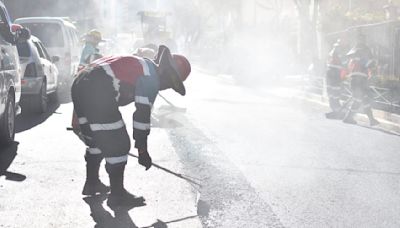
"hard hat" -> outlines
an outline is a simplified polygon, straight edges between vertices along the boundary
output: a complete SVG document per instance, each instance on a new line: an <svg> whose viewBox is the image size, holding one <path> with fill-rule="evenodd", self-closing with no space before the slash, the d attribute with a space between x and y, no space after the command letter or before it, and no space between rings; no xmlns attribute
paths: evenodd
<svg viewBox="0 0 400 228"><path fill-rule="evenodd" d="M181 95L185 95L186 91L183 82L187 78L191 71L191 67L189 61L185 57L181 55L171 54L167 46L161 45L159 48L159 53L157 57L159 60L159 67L162 68L162 71L166 72L166 76L171 80L172 84L172 88Z"/></svg>
<svg viewBox="0 0 400 228"><path fill-rule="evenodd" d="M98 30L94 29L92 30L91 30L86 34L85 39L88 40L86 39L90 38L94 41L98 42L103 41L102 36L102 35Z"/></svg>
<svg viewBox="0 0 400 228"><path fill-rule="evenodd" d="M12 24L11 27L11 31L13 32L17 32L15 31L19 30L23 28L23 26L19 24Z"/></svg>
<svg viewBox="0 0 400 228"><path fill-rule="evenodd" d="M181 81L185 81L191 72L191 66L189 62L186 57L176 54L172 54L173 58L178 69L179 74Z"/></svg>

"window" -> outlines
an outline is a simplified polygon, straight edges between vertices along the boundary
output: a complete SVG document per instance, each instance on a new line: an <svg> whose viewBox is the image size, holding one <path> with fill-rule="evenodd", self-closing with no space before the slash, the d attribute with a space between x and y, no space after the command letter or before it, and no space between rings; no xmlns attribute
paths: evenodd
<svg viewBox="0 0 400 228"><path fill-rule="evenodd" d="M0 32L3 39L9 43L14 43L14 36L11 32L9 16L4 8L0 7Z"/></svg>
<svg viewBox="0 0 400 228"><path fill-rule="evenodd" d="M48 53L46 49L42 43L38 42L37 44L40 46L46 59L50 61L51 61L50 55Z"/></svg>
<svg viewBox="0 0 400 228"><path fill-rule="evenodd" d="M79 40L75 30L71 28L71 32L73 39L73 44L74 46L78 46L79 42Z"/></svg>
<svg viewBox="0 0 400 228"><path fill-rule="evenodd" d="M36 36L37 37L43 42L45 46L50 48L57 47L63 47L64 45L64 39L62 30L60 25L56 23L47 23L43 22L45 23L21 23L21 25L30 29L32 35Z"/></svg>
<svg viewBox="0 0 400 228"><path fill-rule="evenodd" d="M72 27L68 27L67 25L66 30L71 40L72 46L78 46L78 38L75 31Z"/></svg>
<svg viewBox="0 0 400 228"><path fill-rule="evenodd" d="M39 54L40 58L44 58L45 59L46 58L44 53L42 49L38 43L37 42L33 42Z"/></svg>

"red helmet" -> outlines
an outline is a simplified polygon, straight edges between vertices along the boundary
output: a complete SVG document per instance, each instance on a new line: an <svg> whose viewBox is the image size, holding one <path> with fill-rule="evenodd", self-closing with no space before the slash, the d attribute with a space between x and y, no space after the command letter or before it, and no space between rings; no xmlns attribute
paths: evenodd
<svg viewBox="0 0 400 228"><path fill-rule="evenodd" d="M176 54L174 54L172 55L179 72L179 76L181 80L181 81L185 81L191 72L191 66L189 62L186 57Z"/></svg>
<svg viewBox="0 0 400 228"><path fill-rule="evenodd" d="M11 26L11 30L12 32L16 32L16 31L21 29L24 27L18 24L12 24Z"/></svg>

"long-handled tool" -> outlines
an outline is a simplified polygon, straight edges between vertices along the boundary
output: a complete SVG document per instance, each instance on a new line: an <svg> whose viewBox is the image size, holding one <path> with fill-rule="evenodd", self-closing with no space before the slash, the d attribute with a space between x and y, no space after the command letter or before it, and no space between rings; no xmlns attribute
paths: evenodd
<svg viewBox="0 0 400 228"><path fill-rule="evenodd" d="M201 184L191 179L195 179L193 177L189 177L179 173L177 173L161 166L157 164L153 163L152 162L152 166L153 166L157 168L175 176L182 179L187 181L192 184L197 185L195 186L201 187ZM132 157L138 158L138 156L134 154L130 153L128 155Z"/></svg>
<svg viewBox="0 0 400 228"><path fill-rule="evenodd" d="M160 93L158 93L159 98L160 97L168 104L176 111L182 112L186 112L186 108L178 107L172 103L172 102L167 99Z"/></svg>

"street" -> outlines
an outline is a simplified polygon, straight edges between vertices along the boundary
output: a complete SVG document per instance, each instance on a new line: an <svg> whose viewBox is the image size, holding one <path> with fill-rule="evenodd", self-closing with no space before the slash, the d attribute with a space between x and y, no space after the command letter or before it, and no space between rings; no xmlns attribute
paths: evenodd
<svg viewBox="0 0 400 228"><path fill-rule="evenodd" d="M101 197L84 198L81 193L85 178L84 146L74 134L65 130L71 124L72 103L53 104L48 112L39 116L20 115L17 119L16 143L1 151L1 168L8 169L0 178L0 227L169 227L399 227L400 197L400 143L399 136L357 125L350 125L337 121L325 119L323 114L328 111L326 107L303 100L297 91L280 83L266 87L245 87L238 85L230 75L214 75L194 65L192 74L186 83L187 95L182 97L172 91L162 91L153 109L151 133L149 139L149 150L154 162L175 172L181 173L200 183L200 187L153 167L148 171L137 164L136 158L129 157L125 181L126 188L133 193L146 199L146 204L127 211L111 211ZM132 104L121 108L128 131L132 135L132 114L135 108ZM103 161L100 179L108 183ZM132 148L131 153L138 153Z"/></svg>

